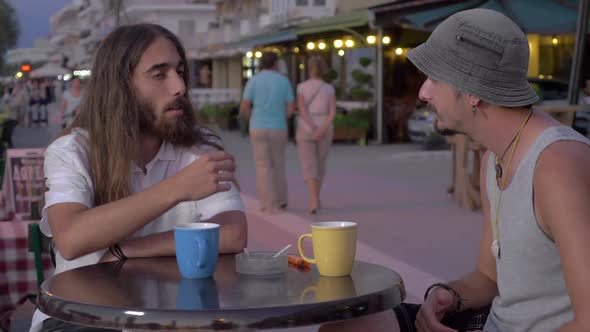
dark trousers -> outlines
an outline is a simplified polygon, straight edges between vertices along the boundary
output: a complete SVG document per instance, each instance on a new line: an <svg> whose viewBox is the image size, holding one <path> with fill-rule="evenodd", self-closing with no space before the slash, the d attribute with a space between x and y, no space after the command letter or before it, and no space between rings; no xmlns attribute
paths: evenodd
<svg viewBox="0 0 590 332"><path fill-rule="evenodd" d="M42 327L41 332L109 332L120 331L116 330L100 328L77 325L56 319L50 318L43 322L43 326Z"/></svg>
<svg viewBox="0 0 590 332"><path fill-rule="evenodd" d="M485 324L491 308L491 305L483 308L475 310L467 310L443 317L442 324L461 332L477 330L482 330ZM394 309L400 328L400 332L415 332L416 330L415 323L417 314L421 305L415 304L402 303L402 304Z"/></svg>

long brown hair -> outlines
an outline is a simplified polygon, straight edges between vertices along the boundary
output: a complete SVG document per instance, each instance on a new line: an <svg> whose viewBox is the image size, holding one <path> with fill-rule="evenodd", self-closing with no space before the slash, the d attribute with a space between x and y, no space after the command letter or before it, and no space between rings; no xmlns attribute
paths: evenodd
<svg viewBox="0 0 590 332"><path fill-rule="evenodd" d="M121 199L131 195L130 167L134 163L141 165L142 110L142 105L133 88L132 75L142 55L151 44L159 37L167 38L174 44L185 68L183 78L185 85L189 88L189 71L185 51L177 37L165 28L152 24L137 24L118 27L103 40L96 53L91 76L86 86L86 92L82 99L79 109L79 114L70 126L63 131L62 136L69 133L75 128L82 128L88 132L88 155L95 196L94 202L96 206ZM195 125L192 145L208 144L220 148L211 140L212 132L200 126ZM191 115L195 114L194 106L189 101L186 105ZM184 96L188 101L188 92Z"/></svg>

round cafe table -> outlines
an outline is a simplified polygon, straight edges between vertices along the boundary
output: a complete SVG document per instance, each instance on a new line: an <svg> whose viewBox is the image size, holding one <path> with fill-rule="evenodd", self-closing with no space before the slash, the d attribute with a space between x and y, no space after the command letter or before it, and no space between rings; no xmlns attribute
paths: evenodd
<svg viewBox="0 0 590 332"><path fill-rule="evenodd" d="M252 330L312 325L377 313L398 306L406 295L402 280L397 273L382 266L356 261L351 275L344 277L321 277L314 266L304 271L290 266L286 274L273 277L254 277L236 273L234 255L220 255L214 276L206 279L182 279L175 258L146 258L86 266L61 273L50 278L42 284L38 299L39 310L52 317L77 324L107 328L133 330L188 331L219 330Z"/></svg>

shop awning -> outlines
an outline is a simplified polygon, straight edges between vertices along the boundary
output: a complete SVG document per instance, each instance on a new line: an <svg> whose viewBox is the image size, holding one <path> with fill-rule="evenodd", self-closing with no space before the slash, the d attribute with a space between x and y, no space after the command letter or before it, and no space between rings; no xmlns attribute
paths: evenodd
<svg viewBox="0 0 590 332"><path fill-rule="evenodd" d="M361 10L349 14L339 15L331 17L327 17L300 24L279 30L257 35L247 37L237 41L225 44L223 48L249 48L296 40L298 36L329 31L348 29L361 26L368 25L370 13L366 10Z"/></svg>
<svg viewBox="0 0 590 332"><path fill-rule="evenodd" d="M464 1L448 0L428 0L416 1L403 1L389 5L376 6L370 9L375 13L376 21L385 25L394 24L421 30L433 30L438 24L451 15L459 11L475 8L486 8L501 12L513 20L527 33L550 34L575 33L576 29L578 6L578 0L513 0L509 1L497 0L468 0Z"/></svg>
<svg viewBox="0 0 590 332"><path fill-rule="evenodd" d="M367 25L369 22L369 12L365 10L359 10L352 13L323 18L304 23L297 26L296 31L297 35L301 35L317 33L352 28Z"/></svg>

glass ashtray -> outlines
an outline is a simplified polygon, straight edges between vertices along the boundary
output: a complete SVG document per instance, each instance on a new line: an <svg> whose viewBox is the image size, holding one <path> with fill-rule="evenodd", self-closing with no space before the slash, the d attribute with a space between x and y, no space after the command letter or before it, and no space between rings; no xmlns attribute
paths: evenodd
<svg viewBox="0 0 590 332"><path fill-rule="evenodd" d="M272 257L278 252L266 251L255 251L248 254L243 252L236 255L235 258L236 271L242 274L256 276L275 276L287 272L288 266L288 256L286 253L282 254L277 257Z"/></svg>

